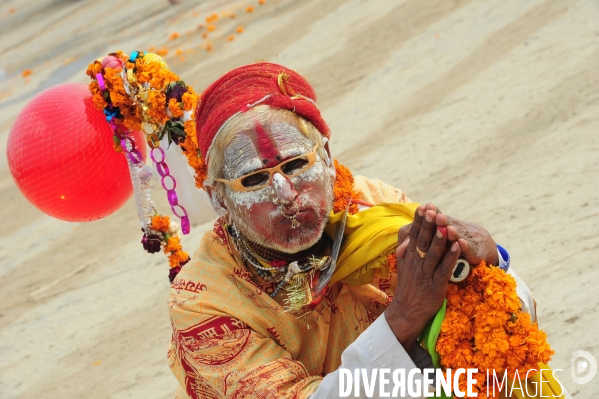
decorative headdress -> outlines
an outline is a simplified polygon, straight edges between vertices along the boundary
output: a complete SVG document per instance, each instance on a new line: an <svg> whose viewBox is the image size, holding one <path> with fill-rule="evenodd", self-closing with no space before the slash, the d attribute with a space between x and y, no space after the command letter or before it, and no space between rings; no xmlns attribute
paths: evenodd
<svg viewBox="0 0 599 399"><path fill-rule="evenodd" d="M171 72L162 58L156 54L133 51L129 57L121 52L114 53L89 65L87 73L92 80L89 86L96 107L102 110L114 134L115 150L125 153L129 164L139 218L144 234L142 241L144 248L151 253L159 251L161 246L168 255L171 268L168 278L172 281L182 266L190 260L179 244L180 234L188 234L191 226L190 214L200 215L194 220L205 222L212 218L213 214L205 193L188 188L194 184L180 184L191 179L181 158L181 152L194 171L195 186L203 188L207 173L207 160L211 144L223 125L233 117L258 105L290 110L308 120L328 139L330 132L316 105L316 95L311 85L295 71L273 63L262 62L240 67L229 72L216 81L198 98L193 89ZM151 150L150 155L159 175L173 214L180 219L180 226L157 213L149 192L155 180L152 170L145 165L131 133L136 130L144 131Z"/></svg>

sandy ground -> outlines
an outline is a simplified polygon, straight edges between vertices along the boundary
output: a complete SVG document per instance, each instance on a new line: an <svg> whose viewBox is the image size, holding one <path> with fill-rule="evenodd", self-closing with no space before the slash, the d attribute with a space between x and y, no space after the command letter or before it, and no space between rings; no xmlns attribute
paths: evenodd
<svg viewBox="0 0 599 399"><path fill-rule="evenodd" d="M575 398L599 398L599 376L585 386L572 382L570 360L574 350L586 350L599 359L599 296L597 292L599 241L599 81L599 4L595 1L462 1L270 0L264 5L248 1L184 1L175 7L165 0L133 1L14 0L0 2L0 149L4 155L8 133L17 113L32 96L51 85L74 81L86 82L84 71L89 62L119 48L126 52L166 47L169 66L199 91L230 68L263 59L282 63L304 74L315 86L324 115L333 130L333 153L355 173L382 179L401 188L416 202L433 201L448 214L484 225L512 254L512 265L535 292L540 322L556 352L551 366L564 370L561 378ZM3 154L0 163L0 287L0 398L172 398L177 384L166 363L166 349L171 335L166 304L168 288L166 259L162 254L148 255L142 250L133 202L98 222L75 224L51 219L26 202L14 185ZM31 301L28 294L96 258L97 262ZM207 39L202 38L206 16L216 11L221 17ZM206 226L199 226L182 242L192 252ZM156 190L155 198L164 211L165 195ZM256 8L251 14L244 11L249 4ZM31 69L31 76L21 77L24 69ZM173 31L181 37L168 40Z"/></svg>

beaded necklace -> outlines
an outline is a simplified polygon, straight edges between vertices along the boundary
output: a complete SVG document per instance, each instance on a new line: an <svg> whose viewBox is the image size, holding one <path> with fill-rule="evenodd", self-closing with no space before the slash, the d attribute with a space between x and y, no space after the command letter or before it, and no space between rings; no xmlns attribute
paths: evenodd
<svg viewBox="0 0 599 399"><path fill-rule="evenodd" d="M312 299L311 286L311 280L315 271L324 269L331 263L331 258L323 254L327 248L326 241L326 236L318 242L313 249L312 254L299 256L291 254L280 254L251 242L245 237L232 224L229 231L242 258L252 266L260 278L271 283L277 283L275 290L268 296L274 298L286 284L290 285L287 290L289 295L288 301L290 311L308 304ZM282 266L265 266L264 264L273 265L271 264L283 262Z"/></svg>

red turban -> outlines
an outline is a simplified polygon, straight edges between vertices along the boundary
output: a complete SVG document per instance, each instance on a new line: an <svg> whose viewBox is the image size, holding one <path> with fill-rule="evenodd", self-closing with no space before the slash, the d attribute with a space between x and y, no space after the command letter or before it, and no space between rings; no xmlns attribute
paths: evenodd
<svg viewBox="0 0 599 399"><path fill-rule="evenodd" d="M200 102L197 108L196 121L196 128L199 147L204 160L214 138L221 127L230 117L240 112L244 112L254 106L261 105L267 105L271 107L290 110L309 121L325 136L329 137L329 129L316 105L316 95L311 85L297 72L277 64L262 62L240 67L229 72L209 86L201 95Z"/></svg>

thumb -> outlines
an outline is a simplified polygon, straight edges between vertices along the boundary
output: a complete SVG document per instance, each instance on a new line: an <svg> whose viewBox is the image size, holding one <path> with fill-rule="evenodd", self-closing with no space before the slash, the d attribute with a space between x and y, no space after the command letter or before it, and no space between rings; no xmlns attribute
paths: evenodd
<svg viewBox="0 0 599 399"><path fill-rule="evenodd" d="M405 238L409 236L412 225L412 223L410 223L408 224L403 226L399 229L398 236L398 243L403 243L405 239Z"/></svg>
<svg viewBox="0 0 599 399"><path fill-rule="evenodd" d="M468 243L465 239L461 238L457 241L460 247L461 251L461 256L466 260L472 265L476 265L480 262L482 258L475 252L475 248Z"/></svg>

